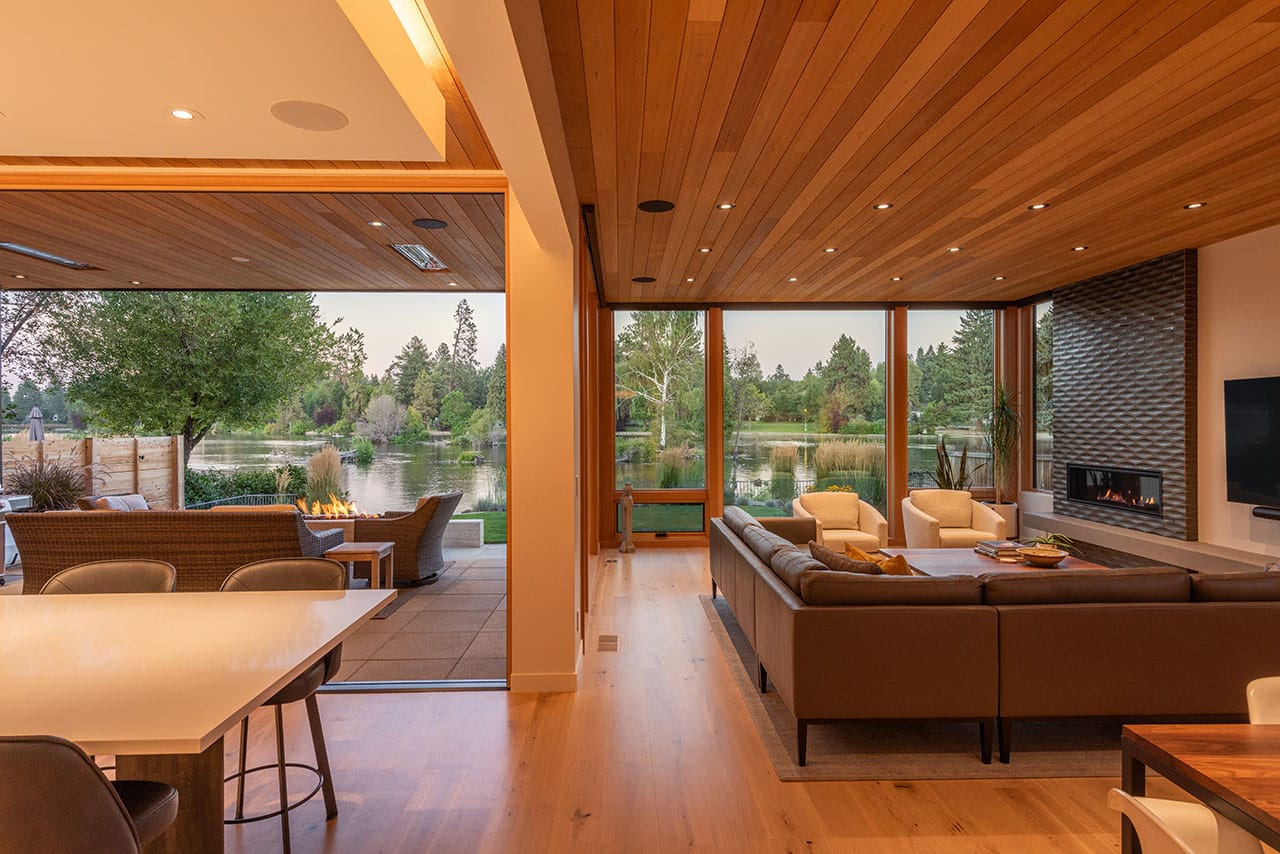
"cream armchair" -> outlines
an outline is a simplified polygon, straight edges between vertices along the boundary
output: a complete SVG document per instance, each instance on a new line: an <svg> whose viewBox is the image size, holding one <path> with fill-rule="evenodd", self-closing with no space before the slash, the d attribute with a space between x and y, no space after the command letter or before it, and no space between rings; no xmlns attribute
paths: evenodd
<svg viewBox="0 0 1280 854"><path fill-rule="evenodd" d="M902 501L904 528L907 548L972 548L981 540L1003 540L1006 536L1006 521L993 509L972 499L969 491L935 489L912 490Z"/></svg>
<svg viewBox="0 0 1280 854"><path fill-rule="evenodd" d="M794 499L792 504L793 516L815 518L817 525L816 542L829 548L835 547L842 550L845 543L850 543L865 551L873 551L888 544L888 523L884 516L872 505L850 492L811 492Z"/></svg>

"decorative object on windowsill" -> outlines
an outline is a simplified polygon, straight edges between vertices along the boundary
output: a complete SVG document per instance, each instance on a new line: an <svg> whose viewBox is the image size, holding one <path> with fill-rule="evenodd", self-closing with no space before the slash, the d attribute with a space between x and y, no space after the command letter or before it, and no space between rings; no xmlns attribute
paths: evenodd
<svg viewBox="0 0 1280 854"><path fill-rule="evenodd" d="M1070 554L1079 555L1079 550L1068 535L1057 533L1048 533L1035 537L1021 540L1026 546L1044 546L1061 550Z"/></svg>
<svg viewBox="0 0 1280 854"><path fill-rule="evenodd" d="M1019 548L1018 552L1028 564L1036 567L1047 568L1055 567L1068 556L1067 552L1060 549L1042 546Z"/></svg>
<svg viewBox="0 0 1280 854"><path fill-rule="evenodd" d="M636 551L632 536L634 501L632 484L625 481L621 500L622 514L622 541L618 549L619 553L632 553Z"/></svg>
<svg viewBox="0 0 1280 854"><path fill-rule="evenodd" d="M937 467L933 477L938 487L942 489L962 491L967 491L970 487L973 475L982 468L982 463L971 471L968 469L967 447L962 448L958 465L953 465L951 458L945 444L945 438L940 435L938 440L937 451Z"/></svg>
<svg viewBox="0 0 1280 854"><path fill-rule="evenodd" d="M1018 531L1018 504L1013 501L1004 501L1005 497L1017 494L1010 486L1012 472L1016 470L1020 431L1020 421L1015 398L1003 384L997 381L995 385L990 415L986 423L986 441L991 454L995 500L991 502L984 502L1005 519L1007 536L1016 538Z"/></svg>

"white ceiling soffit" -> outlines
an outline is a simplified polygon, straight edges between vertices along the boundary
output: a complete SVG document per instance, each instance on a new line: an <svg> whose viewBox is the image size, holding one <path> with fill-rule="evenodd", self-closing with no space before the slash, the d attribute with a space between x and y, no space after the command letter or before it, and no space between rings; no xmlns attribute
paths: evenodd
<svg viewBox="0 0 1280 854"><path fill-rule="evenodd" d="M76 0L44 0L40 2L6 4L0 50L0 155L29 156L418 161L443 161L444 100L425 72L407 100L390 80L352 25L334 0L221 0L211 3L117 0L103 4ZM196 111L197 119L183 122L170 116L175 107Z"/></svg>

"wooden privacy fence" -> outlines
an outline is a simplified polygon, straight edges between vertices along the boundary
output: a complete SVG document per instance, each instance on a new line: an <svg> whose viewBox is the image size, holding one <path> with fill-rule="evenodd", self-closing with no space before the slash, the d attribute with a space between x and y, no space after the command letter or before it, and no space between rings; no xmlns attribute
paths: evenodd
<svg viewBox="0 0 1280 854"><path fill-rule="evenodd" d="M35 442L23 437L17 437L3 442L3 469L10 472L13 466L43 460L59 460L81 466L89 465L93 493L100 494L141 493L151 507L157 509L179 509L183 508L184 476L182 438L175 437L100 438L74 439L51 437Z"/></svg>

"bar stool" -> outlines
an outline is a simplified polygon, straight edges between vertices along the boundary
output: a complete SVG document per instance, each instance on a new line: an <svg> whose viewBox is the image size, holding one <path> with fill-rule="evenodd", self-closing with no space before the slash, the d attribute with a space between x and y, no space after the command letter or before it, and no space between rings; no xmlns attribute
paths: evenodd
<svg viewBox="0 0 1280 854"><path fill-rule="evenodd" d="M165 593L175 592L176 587L176 569L171 563L158 560L135 559L131 560L106 560L79 564L60 571L48 579L41 589L39 594Z"/></svg>
<svg viewBox="0 0 1280 854"><path fill-rule="evenodd" d="M237 780L236 817L224 821L228 824L241 824L280 816L284 852L291 851L289 813L323 791L327 820L337 818L337 807L318 706L315 695L317 689L337 675L341 662L341 644L265 701L264 705L273 707L275 715L277 760L275 764L246 768L248 717L242 721L240 734L239 771L226 777L226 781ZM220 589L227 591L338 590L347 588L347 569L337 561L321 558L291 558L259 561L239 568L227 577ZM282 706L305 700L317 765L313 766L285 761ZM246 817L244 813L244 784L246 775L275 767L277 771L280 807L275 811ZM288 767L306 769L317 776L317 784L307 795L294 803L289 803L286 771Z"/></svg>

